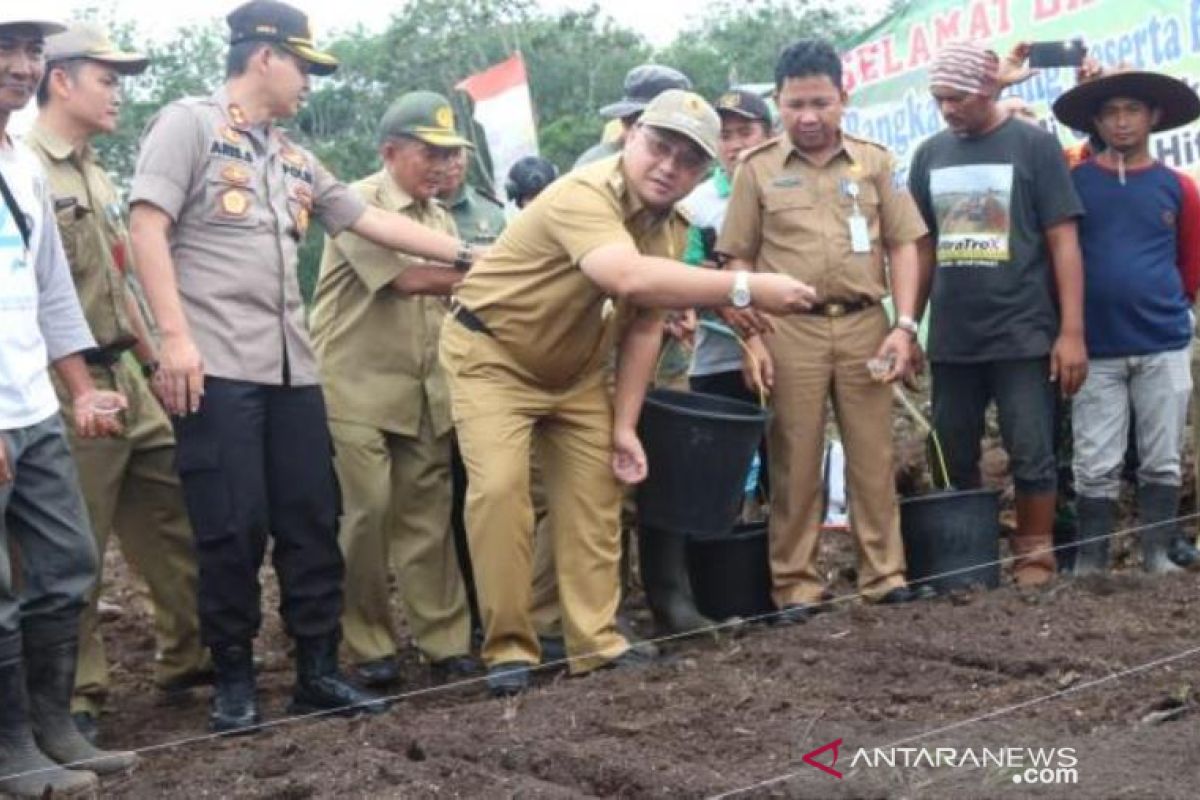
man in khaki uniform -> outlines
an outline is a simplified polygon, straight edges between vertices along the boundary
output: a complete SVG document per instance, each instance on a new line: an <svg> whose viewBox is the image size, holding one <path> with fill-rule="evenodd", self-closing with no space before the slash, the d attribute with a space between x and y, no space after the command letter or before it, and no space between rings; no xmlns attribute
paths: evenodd
<svg viewBox="0 0 1200 800"><path fill-rule="evenodd" d="M326 412L296 273L298 250L313 216L334 236L347 229L378 244L468 266L473 254L458 241L401 215L368 206L274 123L297 113L314 74L327 75L337 68L336 58L315 48L306 15L276 0L251 0L229 14L230 39L226 83L207 98L186 98L167 105L150 123L143 138L130 198L135 265L161 332L159 394L174 415L180 476L197 546L201 632L212 653L217 678L209 725L219 733L251 727L259 721L252 647L261 624L260 569L269 536L281 593L280 608L288 634L296 640L296 674L292 712L349 708L379 713L387 706L344 679L337 666L344 571L336 534L339 502Z"/></svg>
<svg viewBox="0 0 1200 800"><path fill-rule="evenodd" d="M687 222L673 207L705 177L716 149L719 121L711 107L694 93L671 89L652 102L621 153L557 180L518 216L458 289L456 307L443 326L441 353L451 391L453 413L469 478L466 517L484 627L483 657L489 668L488 686L496 695L523 691L541 654L529 613L534 520L529 488L531 448L536 447L545 482L566 645L573 673L642 661L614 625L619 598L619 482L636 483L645 477L647 462L634 428L662 339L662 315L650 307L760 303L767 310L781 312L807 306L812 290L787 276L693 270L677 262L686 244ZM619 339L616 388L611 396L604 366ZM614 315L603 313L609 295L619 298Z"/></svg>
<svg viewBox="0 0 1200 800"><path fill-rule="evenodd" d="M80 22L47 42L47 75L38 91L39 117L26 142L43 163L54 196L57 221L80 300L98 347L84 354L96 386L122 392L129 400L122 434L105 440L69 436L102 566L109 534L116 528L124 552L150 588L157 634L156 683L162 688L183 688L205 676L210 662L200 642L196 608L197 573L191 533L174 464L174 437L168 420L146 380L156 366L155 348L127 281L128 237L116 188L96 158L90 139L115 131L120 100L120 76L140 74L148 64L143 56L118 51L101 29ZM95 611L102 584L98 581L80 623L80 646L72 710L82 732L92 737L109 683L108 667ZM55 382L65 414L71 401L62 384Z"/></svg>
<svg viewBox="0 0 1200 800"><path fill-rule="evenodd" d="M915 594L906 587L892 459L892 391L887 383L909 372L915 350L917 283L916 240L927 232L913 200L897 184L891 155L883 148L840 131L842 106L841 59L828 43L804 39L783 51L776 69L776 87L784 134L746 153L735 179L717 250L732 260L732 268L789 274L815 286L819 301L809 312L780 321L765 339L751 339L762 370L752 377L772 389L773 414L769 435L771 501L770 540L774 599L785 621L803 621L820 606L825 588L816 564L821 514L821 474L827 398L832 398L848 460L851 520L860 553L859 588L870 600L890 603L911 600ZM884 257L890 262L898 322L892 331L879 301L889 292ZM866 363L876 356L889 365L872 376Z"/></svg>
<svg viewBox="0 0 1200 800"><path fill-rule="evenodd" d="M437 357L438 336L447 308L444 298L463 275L446 265L432 266L381 247L350 232L326 241L310 324L326 397L343 504L339 540L346 563L345 607L342 616L344 641L363 681L374 686L394 682L399 676L389 603L388 564L395 570L408 626L417 647L440 674L448 676L470 671L470 620L451 530L450 440L452 427L448 392ZM432 229L456 235L454 221L434 198L449 161L471 143L456 134L450 102L434 92L407 93L387 110L378 129L383 169L351 186L367 204L404 215Z"/></svg>

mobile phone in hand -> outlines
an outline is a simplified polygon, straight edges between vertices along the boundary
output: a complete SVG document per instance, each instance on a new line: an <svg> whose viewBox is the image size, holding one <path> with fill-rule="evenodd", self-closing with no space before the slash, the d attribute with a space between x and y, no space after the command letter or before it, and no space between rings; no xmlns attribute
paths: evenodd
<svg viewBox="0 0 1200 800"><path fill-rule="evenodd" d="M1078 67L1082 65L1086 52L1086 47L1082 39L1035 42L1030 45L1028 60L1029 67L1036 68Z"/></svg>

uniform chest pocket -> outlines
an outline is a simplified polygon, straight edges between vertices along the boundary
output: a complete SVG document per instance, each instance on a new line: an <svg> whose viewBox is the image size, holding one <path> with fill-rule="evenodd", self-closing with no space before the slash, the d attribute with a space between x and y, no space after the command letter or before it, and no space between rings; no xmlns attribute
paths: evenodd
<svg viewBox="0 0 1200 800"><path fill-rule="evenodd" d="M232 160L214 159L210 165L206 185L207 221L216 225L241 228L252 228L257 225L262 212L262 201L255 186L256 176L252 166Z"/></svg>
<svg viewBox="0 0 1200 800"><path fill-rule="evenodd" d="M94 223L92 211L73 198L64 198L57 201L55 207L56 221L65 254L73 273L79 273L85 265L81 262L80 255L87 252L86 239Z"/></svg>

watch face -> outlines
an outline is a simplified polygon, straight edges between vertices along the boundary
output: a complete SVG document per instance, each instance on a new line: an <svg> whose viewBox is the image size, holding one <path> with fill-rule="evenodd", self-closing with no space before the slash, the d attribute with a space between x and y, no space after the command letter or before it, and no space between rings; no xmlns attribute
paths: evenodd
<svg viewBox="0 0 1200 800"><path fill-rule="evenodd" d="M742 308L747 307L751 301L750 293L747 288L737 287L731 292L731 299L732 303L735 307Z"/></svg>

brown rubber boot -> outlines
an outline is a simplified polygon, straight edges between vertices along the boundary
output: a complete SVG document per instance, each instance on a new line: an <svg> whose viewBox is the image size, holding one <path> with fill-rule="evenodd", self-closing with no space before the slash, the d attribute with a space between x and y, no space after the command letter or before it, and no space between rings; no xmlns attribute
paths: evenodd
<svg viewBox="0 0 1200 800"><path fill-rule="evenodd" d="M1056 492L1047 492L1036 494L1017 493L1016 498L1017 528L1010 540L1014 557L1013 576L1018 587L1026 588L1040 586L1053 579L1056 567L1053 549L1053 525L1055 516Z"/></svg>

